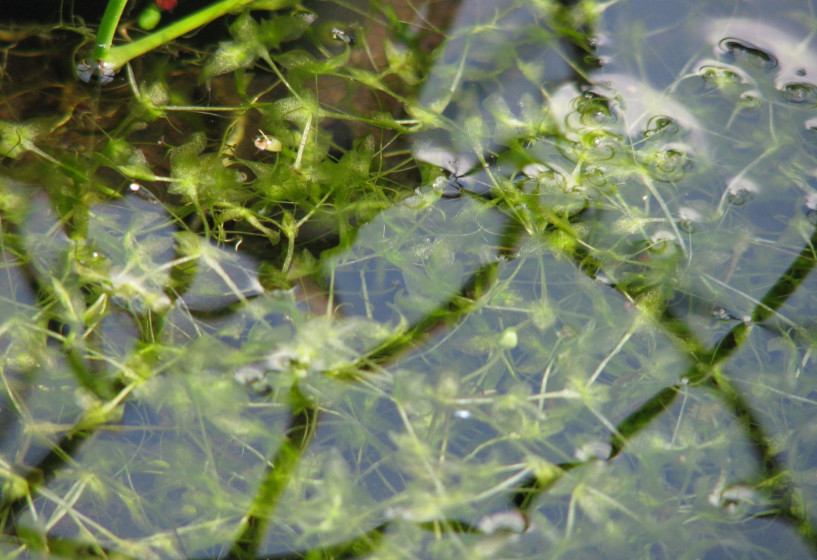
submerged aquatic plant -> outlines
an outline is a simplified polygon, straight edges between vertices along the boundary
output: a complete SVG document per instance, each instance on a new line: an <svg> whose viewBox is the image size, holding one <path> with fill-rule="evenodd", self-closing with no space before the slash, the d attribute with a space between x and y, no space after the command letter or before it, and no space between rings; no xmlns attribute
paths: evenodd
<svg viewBox="0 0 817 560"><path fill-rule="evenodd" d="M239 11L246 6L251 5L260 9L275 10L292 6L297 3L292 0L219 0L197 11L135 41L123 45L113 46L113 40L121 18L127 4L127 0L109 0L99 25L95 45L91 53L91 61L83 60L77 67L78 76L84 81L88 81L97 73L102 83L108 83L112 80L114 73L130 61L197 29L229 13ZM156 12L151 8L139 17L143 28L152 29L158 24ZM177 3L163 1L157 4L158 8L170 11Z"/></svg>
<svg viewBox="0 0 817 560"><path fill-rule="evenodd" d="M650 28L638 2L463 2L457 15L432 2L426 14L398 4L372 2L365 23L330 21L291 3L244 6L213 46L163 38L174 54L143 55L144 38L99 52L97 59L131 61L104 89L66 82L53 72L53 38L38 28L15 30L14 43L4 48L0 97L0 263L0 376L4 394L0 408L0 550L5 557L246 558L459 558L787 556L815 556L812 375L815 244L810 28L783 25L817 18L793 2L761 30L786 48L756 38L751 8L662 1L664 9L684 11L675 25ZM128 25L116 15L99 28L103 38Z"/></svg>

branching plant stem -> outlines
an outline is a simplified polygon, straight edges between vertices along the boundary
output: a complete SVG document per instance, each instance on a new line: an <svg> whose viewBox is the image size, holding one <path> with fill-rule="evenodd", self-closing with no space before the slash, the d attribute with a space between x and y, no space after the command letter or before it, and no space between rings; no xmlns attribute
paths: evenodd
<svg viewBox="0 0 817 560"><path fill-rule="evenodd" d="M133 59L198 28L230 12L238 10L254 2L256 0L220 0L133 42L117 46L112 46L112 41L127 0L110 0L102 19L97 36L97 42L93 52L94 58L113 71L117 70ZM264 2L264 9L273 9L287 5L287 0L277 0L273 2Z"/></svg>

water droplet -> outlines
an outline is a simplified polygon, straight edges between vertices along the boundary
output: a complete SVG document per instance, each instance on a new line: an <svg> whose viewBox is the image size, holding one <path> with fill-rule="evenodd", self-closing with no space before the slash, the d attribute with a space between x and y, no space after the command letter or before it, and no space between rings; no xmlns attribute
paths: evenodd
<svg viewBox="0 0 817 560"><path fill-rule="evenodd" d="M774 68L778 65L777 59L772 54L749 42L736 38L726 38L720 41L719 46L723 54L735 61L745 61L765 70L770 70Z"/></svg>
<svg viewBox="0 0 817 560"><path fill-rule="evenodd" d="M782 95L786 101L793 103L804 103L813 104L817 103L817 87L813 84L805 82L795 82L786 84L780 90Z"/></svg>

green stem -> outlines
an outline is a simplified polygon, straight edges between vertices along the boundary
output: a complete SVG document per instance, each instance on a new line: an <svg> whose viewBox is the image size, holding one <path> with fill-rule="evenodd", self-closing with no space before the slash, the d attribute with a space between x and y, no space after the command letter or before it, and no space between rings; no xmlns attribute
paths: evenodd
<svg viewBox="0 0 817 560"><path fill-rule="evenodd" d="M109 48L99 56L94 56L112 70L119 69L129 61L181 36L207 24L231 11L236 10L254 1L255 0L220 0L161 29L133 42ZM107 18L108 9L104 14Z"/></svg>
<svg viewBox="0 0 817 560"><path fill-rule="evenodd" d="M115 32L128 0L109 0L100 24L97 35L97 41L93 51L93 57L98 60L104 60L107 56L111 46Z"/></svg>

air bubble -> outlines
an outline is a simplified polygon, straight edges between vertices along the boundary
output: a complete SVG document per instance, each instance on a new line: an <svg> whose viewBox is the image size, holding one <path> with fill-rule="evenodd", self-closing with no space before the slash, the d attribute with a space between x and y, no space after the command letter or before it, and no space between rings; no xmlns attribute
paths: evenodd
<svg viewBox="0 0 817 560"><path fill-rule="evenodd" d="M77 78L86 83L89 83L96 77L101 85L106 85L112 82L115 76L115 68L109 63L98 61L94 64L90 64L84 60L76 65L75 70Z"/></svg>

